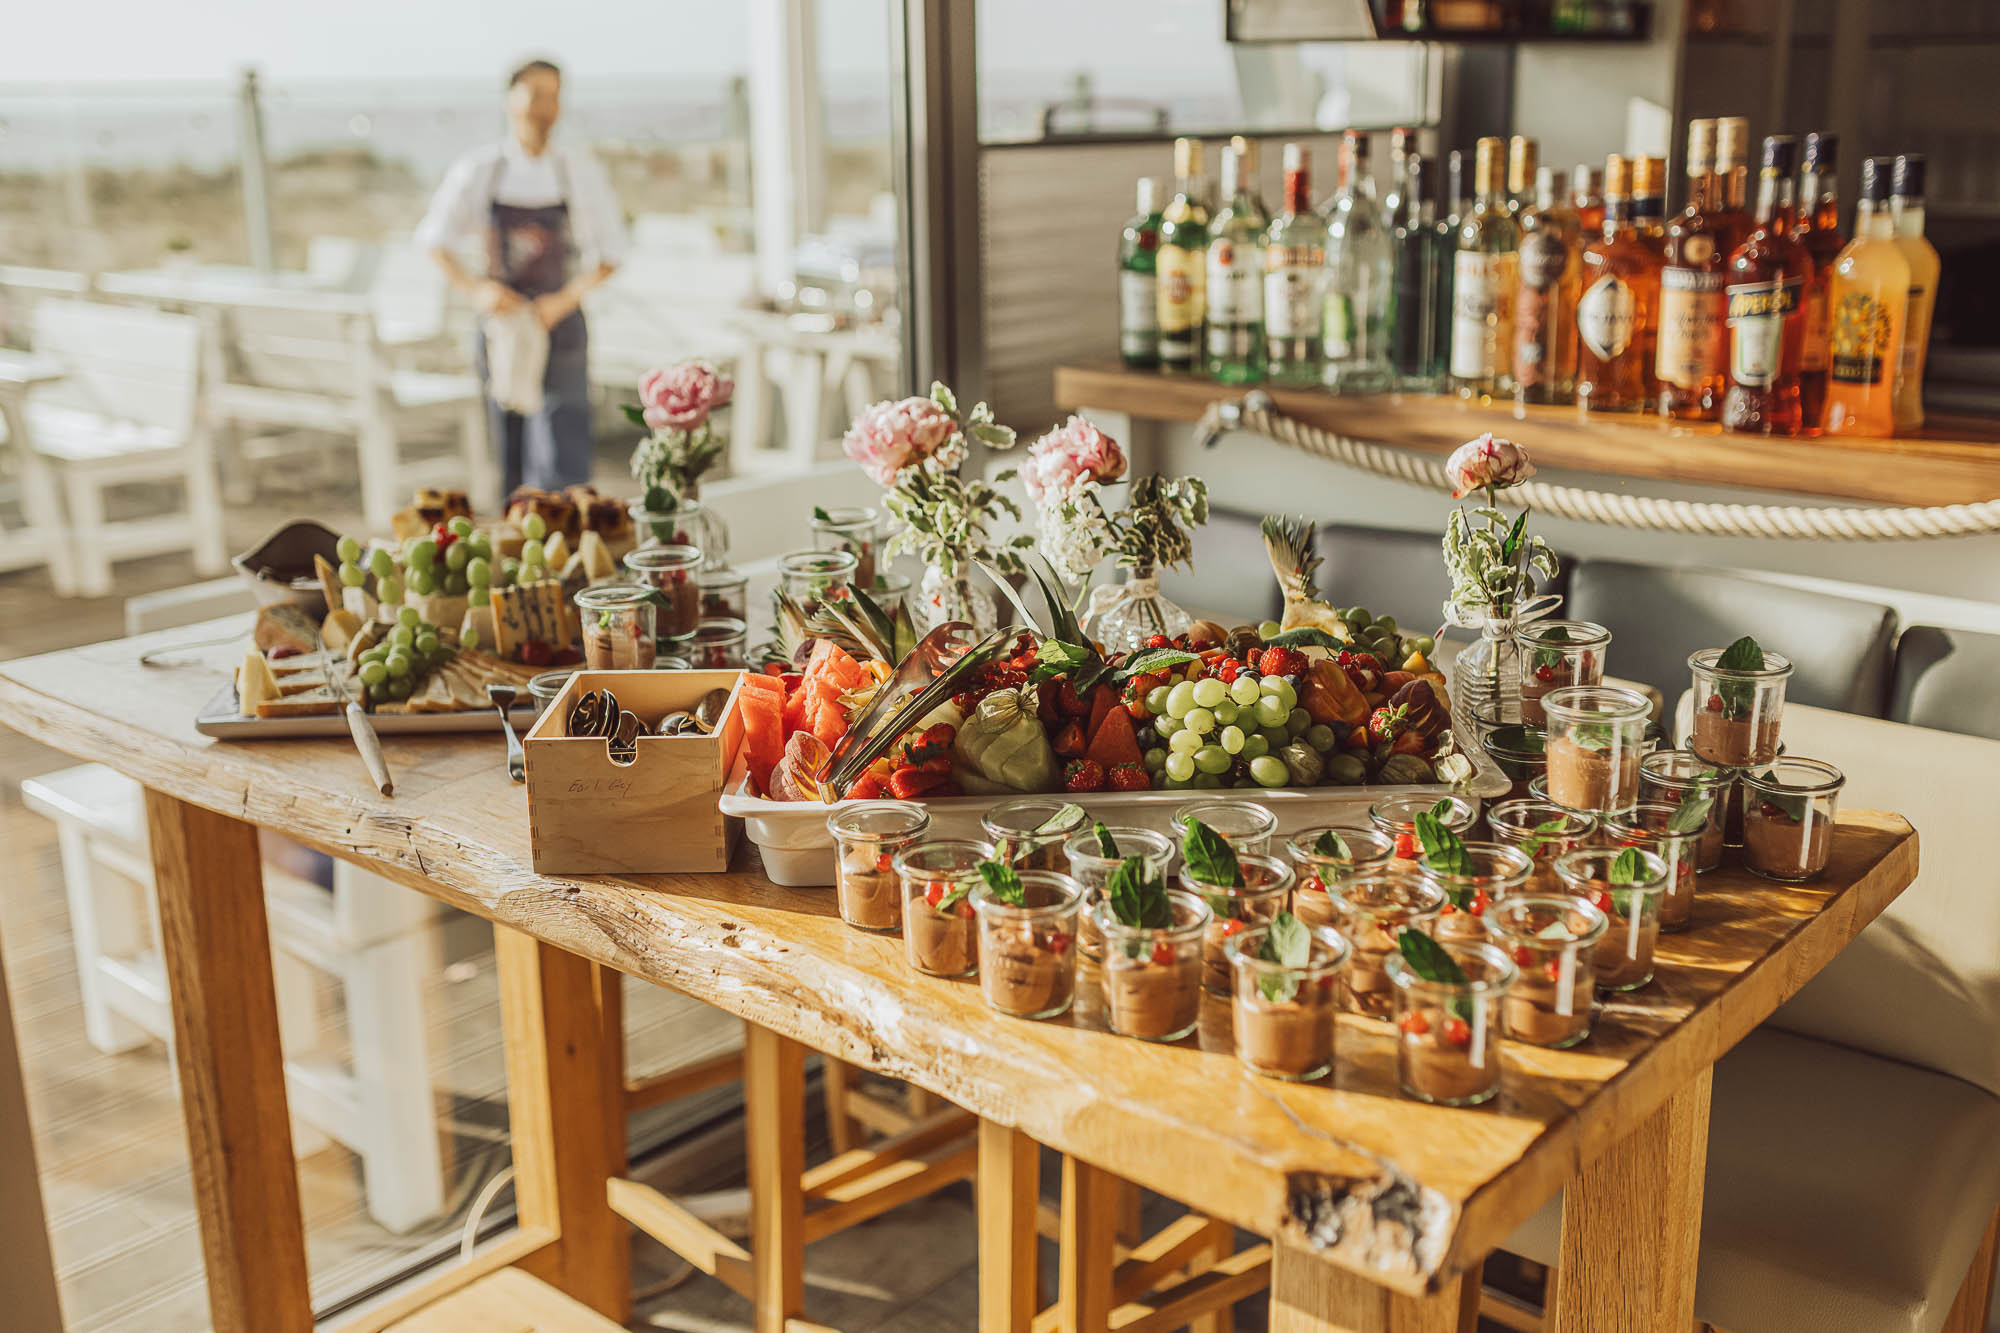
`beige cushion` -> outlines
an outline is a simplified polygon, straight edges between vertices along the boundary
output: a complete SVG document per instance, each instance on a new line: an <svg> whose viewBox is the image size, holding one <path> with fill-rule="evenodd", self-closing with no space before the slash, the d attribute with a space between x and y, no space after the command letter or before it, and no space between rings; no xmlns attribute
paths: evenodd
<svg viewBox="0 0 2000 1333"><path fill-rule="evenodd" d="M1791 1034L1760 1028L1716 1066L1695 1315L1733 1333L1936 1333L2000 1199L2000 1099L1957 1079ZM1552 1265L1558 1256L1560 1197L1516 1232L1503 1248Z"/></svg>

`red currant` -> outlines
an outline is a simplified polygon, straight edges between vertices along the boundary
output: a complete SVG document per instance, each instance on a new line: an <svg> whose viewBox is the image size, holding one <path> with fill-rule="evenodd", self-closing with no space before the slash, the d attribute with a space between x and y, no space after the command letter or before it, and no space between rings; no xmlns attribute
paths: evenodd
<svg viewBox="0 0 2000 1333"><path fill-rule="evenodd" d="M1476 894L1470 909L1471 913L1475 916L1482 916L1492 902L1489 892L1484 889L1479 889Z"/></svg>
<svg viewBox="0 0 2000 1333"><path fill-rule="evenodd" d="M1537 680L1543 683L1548 683L1553 681L1555 677L1555 672L1553 667L1546 665L1536 666L1535 673Z"/></svg>
<svg viewBox="0 0 2000 1333"><path fill-rule="evenodd" d="M1147 647L1153 649L1166 648L1169 642L1165 635L1155 634L1148 639L1147 643Z"/></svg>
<svg viewBox="0 0 2000 1333"><path fill-rule="evenodd" d="M1530 965L1533 959L1533 952L1526 944L1516 946L1513 952L1514 961L1519 965L1524 967Z"/></svg>
<svg viewBox="0 0 2000 1333"><path fill-rule="evenodd" d="M1445 1022L1444 1037L1447 1043L1459 1047L1469 1046L1470 1040L1470 1028L1464 1019L1452 1017Z"/></svg>
<svg viewBox="0 0 2000 1333"><path fill-rule="evenodd" d="M1430 1029L1429 1021L1423 1010L1410 1010L1399 1021L1398 1026L1404 1033L1415 1036L1427 1035Z"/></svg>
<svg viewBox="0 0 2000 1333"><path fill-rule="evenodd" d="M1164 966L1171 965L1175 960L1174 948L1166 940L1159 940L1153 946L1151 953L1151 960L1155 965Z"/></svg>
<svg viewBox="0 0 2000 1333"><path fill-rule="evenodd" d="M925 893L926 901L929 906L936 908L949 890L949 886L945 882L939 881L932 881L927 885Z"/></svg>
<svg viewBox="0 0 2000 1333"><path fill-rule="evenodd" d="M875 865L878 873L885 873L890 871L892 867L892 857L888 852L878 854Z"/></svg>
<svg viewBox="0 0 2000 1333"><path fill-rule="evenodd" d="M1047 944L1050 952L1058 956L1062 955L1068 947L1070 942L1070 937L1062 933L1055 933L1049 937Z"/></svg>
<svg viewBox="0 0 2000 1333"><path fill-rule="evenodd" d="M1222 934L1226 937L1232 936L1246 929L1246 925L1243 921L1231 918L1222 924Z"/></svg>
<svg viewBox="0 0 2000 1333"><path fill-rule="evenodd" d="M1320 878L1316 875L1308 875L1300 886L1305 891L1319 893L1325 893L1326 889Z"/></svg>

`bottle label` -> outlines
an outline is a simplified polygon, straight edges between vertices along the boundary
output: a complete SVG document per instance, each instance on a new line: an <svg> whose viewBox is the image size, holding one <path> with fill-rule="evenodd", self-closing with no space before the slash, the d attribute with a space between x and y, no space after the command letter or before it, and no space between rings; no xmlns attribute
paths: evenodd
<svg viewBox="0 0 2000 1333"><path fill-rule="evenodd" d="M1807 288L1805 298L1806 319L1801 362L1803 372L1820 372L1828 370L1832 332L1831 319L1830 281L1817 281Z"/></svg>
<svg viewBox="0 0 2000 1333"><path fill-rule="evenodd" d="M1266 250L1266 270L1263 281L1264 315L1267 335L1272 338L1288 339L1311 336L1318 321L1321 286L1324 269L1324 250L1315 246L1271 247Z"/></svg>
<svg viewBox="0 0 2000 1333"><path fill-rule="evenodd" d="M1157 281L1156 311L1158 328L1163 340L1176 339L1191 351L1191 334L1202 324L1205 313L1205 268L1202 254L1180 246L1164 245L1158 250L1156 259Z"/></svg>
<svg viewBox="0 0 2000 1333"><path fill-rule="evenodd" d="M1727 286L1727 317L1731 347L1729 364L1731 381L1746 388L1770 387L1781 374L1785 320L1799 309L1802 284L1798 278Z"/></svg>
<svg viewBox="0 0 2000 1333"><path fill-rule="evenodd" d="M1918 335L1929 329L1929 313L1925 306L1926 290L1921 286L1912 286L1907 291L1906 312L1907 324L1900 355L1899 379L1914 379L1918 374L1923 345Z"/></svg>
<svg viewBox="0 0 2000 1333"><path fill-rule="evenodd" d="M1830 374L1833 382L1862 386L1880 386L1885 383L1897 360L1895 318L1887 303L1877 299L1872 291L1844 289L1833 303Z"/></svg>
<svg viewBox="0 0 2000 1333"><path fill-rule="evenodd" d="M1579 339L1601 362L1615 360L1630 346L1635 330L1636 299L1632 286L1615 274L1605 274L1585 290L1579 302L1577 315Z"/></svg>
<svg viewBox="0 0 2000 1333"><path fill-rule="evenodd" d="M1261 322L1263 317L1263 258L1261 246L1241 245L1225 237L1211 240L1207 251L1206 298L1206 319L1211 324L1240 324Z"/></svg>
<svg viewBox="0 0 2000 1333"><path fill-rule="evenodd" d="M1451 339L1449 365L1451 376L1471 380L1488 379L1503 372L1511 341L1512 303L1518 275L1517 254L1460 251L1454 257ZM1329 327L1334 303L1329 301Z"/></svg>
<svg viewBox="0 0 2000 1333"><path fill-rule="evenodd" d="M1157 281L1154 273L1121 269L1119 285L1121 354L1127 357L1149 357L1155 353L1158 332Z"/></svg>
<svg viewBox="0 0 2000 1333"><path fill-rule="evenodd" d="M1655 370L1659 381L1690 391L1700 388L1702 381L1723 375L1727 358L1727 309L1723 273L1675 266L1663 269L1659 330Z"/></svg>
<svg viewBox="0 0 2000 1333"><path fill-rule="evenodd" d="M1568 266L1570 251L1561 238L1547 230L1540 230L1530 234L1523 240L1519 254L1520 282L1523 291L1547 292L1559 282Z"/></svg>

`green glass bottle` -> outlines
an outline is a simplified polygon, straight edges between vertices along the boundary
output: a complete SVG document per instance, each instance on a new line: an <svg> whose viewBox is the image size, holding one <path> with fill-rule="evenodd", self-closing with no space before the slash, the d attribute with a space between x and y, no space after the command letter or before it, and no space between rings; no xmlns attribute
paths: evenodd
<svg viewBox="0 0 2000 1333"><path fill-rule="evenodd" d="M1159 364L1159 325L1157 303L1157 254L1162 220L1158 202L1159 182L1150 176L1137 181L1137 213L1123 227L1119 254L1120 350L1125 365L1151 369Z"/></svg>
<svg viewBox="0 0 2000 1333"><path fill-rule="evenodd" d="M1219 382L1235 384L1258 383L1265 375L1264 271L1268 213L1256 193L1256 147L1249 139L1234 136L1222 155L1222 195L1226 203L1210 225L1207 258L1206 364L1209 375Z"/></svg>
<svg viewBox="0 0 2000 1333"><path fill-rule="evenodd" d="M1175 140L1176 194L1163 211L1156 254L1158 337L1158 357L1161 370L1187 372L1201 365L1203 323L1206 315L1206 254L1208 239L1208 212L1203 200L1202 147L1200 140L1186 137Z"/></svg>

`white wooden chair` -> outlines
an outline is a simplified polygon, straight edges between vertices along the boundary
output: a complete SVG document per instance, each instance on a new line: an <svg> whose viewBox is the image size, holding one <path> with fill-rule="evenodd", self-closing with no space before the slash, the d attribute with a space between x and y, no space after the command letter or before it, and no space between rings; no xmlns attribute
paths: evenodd
<svg viewBox="0 0 2000 1333"><path fill-rule="evenodd" d="M111 591L111 564L117 560L189 548L201 573L220 573L227 567L221 500L208 432L200 408L200 326L194 318L76 301L50 300L38 303L33 316L35 351L62 364L63 378L36 387L21 414L30 447L45 459L63 496L67 517L69 560L78 592L103 596ZM115 487L172 480L184 483L179 507L157 516L111 521L106 513L105 494Z"/></svg>

